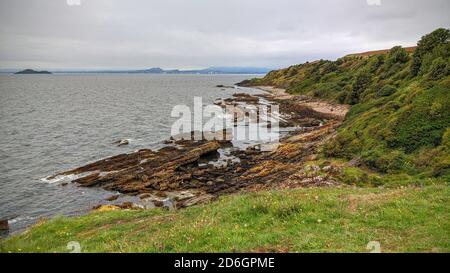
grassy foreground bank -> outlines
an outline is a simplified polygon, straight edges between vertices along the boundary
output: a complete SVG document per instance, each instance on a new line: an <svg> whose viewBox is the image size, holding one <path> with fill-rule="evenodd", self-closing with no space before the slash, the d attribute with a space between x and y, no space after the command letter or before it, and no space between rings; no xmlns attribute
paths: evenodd
<svg viewBox="0 0 450 273"><path fill-rule="evenodd" d="M450 188L444 185L395 189L353 188L320 188L252 193L224 197L211 204L178 211L151 210L145 211L120 211L98 212L76 218L58 218L48 222L41 222L25 233L0 242L0 252L68 252L67 243L73 241L79 241L83 252L369 252L366 248L369 241L379 241L383 252L450 252Z"/></svg>

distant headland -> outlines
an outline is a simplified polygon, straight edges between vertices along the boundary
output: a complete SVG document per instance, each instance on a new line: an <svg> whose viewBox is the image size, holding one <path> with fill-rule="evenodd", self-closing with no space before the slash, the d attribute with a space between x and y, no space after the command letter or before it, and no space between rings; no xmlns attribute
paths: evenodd
<svg viewBox="0 0 450 273"><path fill-rule="evenodd" d="M31 69L27 69L20 71L13 74L52 74L51 72L47 71L38 71Z"/></svg>

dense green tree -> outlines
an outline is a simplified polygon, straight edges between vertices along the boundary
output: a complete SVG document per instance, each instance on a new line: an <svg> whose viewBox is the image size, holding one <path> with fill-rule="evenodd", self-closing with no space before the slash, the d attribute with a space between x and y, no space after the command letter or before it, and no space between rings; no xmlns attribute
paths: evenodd
<svg viewBox="0 0 450 273"><path fill-rule="evenodd" d="M353 84L352 89L347 100L348 103L353 105L359 103L360 99L360 96L365 90L369 85L371 80L370 74L364 71L357 75L354 83Z"/></svg>
<svg viewBox="0 0 450 273"><path fill-rule="evenodd" d="M444 44L448 44L450 37L450 33L449 29L439 28L431 33L424 36L421 39L418 43L417 48L413 55L413 63L411 67L411 74L414 76L418 75L421 69L422 64L424 56L430 53L437 47Z"/></svg>
<svg viewBox="0 0 450 273"><path fill-rule="evenodd" d="M386 63L390 66L397 63L404 63L408 62L409 58L409 55L405 49L400 46L394 46L389 52L387 56Z"/></svg>

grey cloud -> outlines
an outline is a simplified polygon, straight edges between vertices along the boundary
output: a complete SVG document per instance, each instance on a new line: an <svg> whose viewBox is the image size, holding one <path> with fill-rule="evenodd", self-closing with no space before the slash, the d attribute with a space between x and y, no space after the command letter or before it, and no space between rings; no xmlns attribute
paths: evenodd
<svg viewBox="0 0 450 273"><path fill-rule="evenodd" d="M215 65L280 67L319 58L333 59L351 52L392 47L397 44L412 45L424 34L438 27L450 27L450 0L381 0L382 6L369 6L365 0L272 0L120 0L81 0L81 6L68 6L65 0L0 0L0 68L21 68L25 67L48 68L140 68L158 66L165 68L197 68Z"/></svg>

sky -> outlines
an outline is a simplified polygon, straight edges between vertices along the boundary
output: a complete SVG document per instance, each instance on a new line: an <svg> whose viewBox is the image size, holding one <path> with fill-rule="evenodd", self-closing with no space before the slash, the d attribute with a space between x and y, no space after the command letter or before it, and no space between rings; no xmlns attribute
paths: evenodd
<svg viewBox="0 0 450 273"><path fill-rule="evenodd" d="M421 36L439 27L450 28L450 0L242 0L0 0L0 69L10 68L17 69L27 68L40 69L138 69L154 67L188 69L203 68L213 66L244 66L278 68L319 59L335 59L349 53L388 48L398 45L414 46Z"/></svg>

